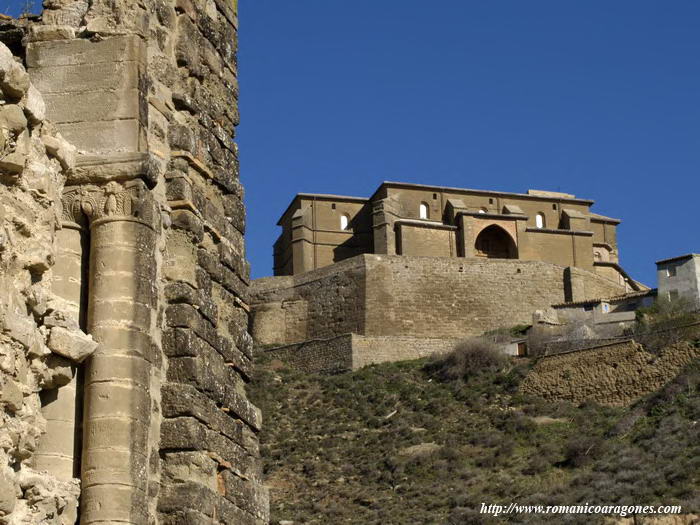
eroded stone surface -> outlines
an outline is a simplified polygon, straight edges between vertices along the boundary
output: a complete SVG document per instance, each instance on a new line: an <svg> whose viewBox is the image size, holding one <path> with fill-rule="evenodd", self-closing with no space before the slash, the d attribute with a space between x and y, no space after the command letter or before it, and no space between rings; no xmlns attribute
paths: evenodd
<svg viewBox="0 0 700 525"><path fill-rule="evenodd" d="M26 71L4 44L0 44L0 86L5 103L0 112L0 141L2 145L0 156L0 382L2 389L0 396L0 523L57 523L75 523L80 488L77 480L60 480L45 472L36 472L31 468L32 458L47 423L41 411L40 392L67 383L74 375L69 364L53 359L47 344L50 332L43 320L49 302L55 301L51 286L51 272L56 256L55 233L60 226L61 194L65 179L65 163L57 156L58 150L46 150L44 140L61 140L44 121L45 106L42 97L30 83ZM61 328L64 341L83 341L88 337L75 324ZM83 345L82 354L89 350Z"/></svg>

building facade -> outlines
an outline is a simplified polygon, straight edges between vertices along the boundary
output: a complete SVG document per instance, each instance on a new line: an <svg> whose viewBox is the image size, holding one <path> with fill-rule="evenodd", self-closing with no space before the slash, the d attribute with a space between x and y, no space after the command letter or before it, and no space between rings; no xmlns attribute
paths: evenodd
<svg viewBox="0 0 700 525"><path fill-rule="evenodd" d="M315 194L299 194L292 201L279 220L282 231L274 246L274 275L295 275L323 267L359 254L492 258L547 262L565 267L571 266L595 272L609 279L634 289L633 282L620 267L616 228L621 221L591 212L593 202L565 193L529 190L527 194L474 190L415 184L383 182L370 198Z"/></svg>
<svg viewBox="0 0 700 525"><path fill-rule="evenodd" d="M658 297L665 300L673 301L681 299L688 302L690 307L696 310L700 310L700 254L688 254L682 256L661 260L656 263L657 267Z"/></svg>

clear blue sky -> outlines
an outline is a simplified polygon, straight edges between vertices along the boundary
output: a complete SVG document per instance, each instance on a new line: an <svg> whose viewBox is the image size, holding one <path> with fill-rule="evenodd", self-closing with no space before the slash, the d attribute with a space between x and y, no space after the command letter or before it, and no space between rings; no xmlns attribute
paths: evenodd
<svg viewBox="0 0 700 525"><path fill-rule="evenodd" d="M248 210L248 254L255 278L272 273L272 244L279 233L275 221L298 191L367 196L384 180L521 192L529 188L559 190L597 201L593 211L623 219L618 233L622 264L634 277L654 286L654 260L700 250L700 181L700 1L596 0L436 0L432 2L413 0L239 0L241 115L239 134L242 174Z"/></svg>

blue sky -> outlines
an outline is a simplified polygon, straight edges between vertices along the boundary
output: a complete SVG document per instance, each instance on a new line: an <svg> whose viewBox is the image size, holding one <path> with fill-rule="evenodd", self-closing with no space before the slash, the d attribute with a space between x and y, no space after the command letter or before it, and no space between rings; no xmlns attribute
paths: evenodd
<svg viewBox="0 0 700 525"><path fill-rule="evenodd" d="M654 286L654 260L700 250L700 222L698 218L700 152L700 1L598 0L576 1L546 0L356 0L352 2L336 0L239 0L241 115L239 138L242 176L248 210L248 255L256 278L272 273L272 245L279 232L275 222L296 192L314 192L367 196L384 180L520 192L529 188L559 190L597 201L593 211L623 219L618 233L622 264L634 277Z"/></svg>

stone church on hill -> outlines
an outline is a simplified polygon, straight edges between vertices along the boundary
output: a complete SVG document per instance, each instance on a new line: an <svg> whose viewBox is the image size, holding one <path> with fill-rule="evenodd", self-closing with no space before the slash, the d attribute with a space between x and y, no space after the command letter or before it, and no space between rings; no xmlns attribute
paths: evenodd
<svg viewBox="0 0 700 525"><path fill-rule="evenodd" d="M379 254L417 256L472 257L542 261L567 267L571 266L592 271L632 289L637 287L619 265L616 229L621 220L593 213L590 209L594 202L566 193L532 190L525 194L465 189L407 183L385 182L368 198L318 194L297 194L279 220L282 232L274 247L274 275L295 275L332 264L359 254Z"/></svg>
<svg viewBox="0 0 700 525"><path fill-rule="evenodd" d="M619 220L591 212L592 201L564 193L531 190L523 194L389 182L383 182L370 198L315 194L298 194L277 222L283 229L274 247L274 277L258 279L251 284L252 334L258 344L277 348L276 355L306 370L335 371L359 367L374 362L416 358L446 348L455 340L494 329L531 323L533 312L557 304L616 296L647 288L630 277L620 265L616 231Z"/></svg>

